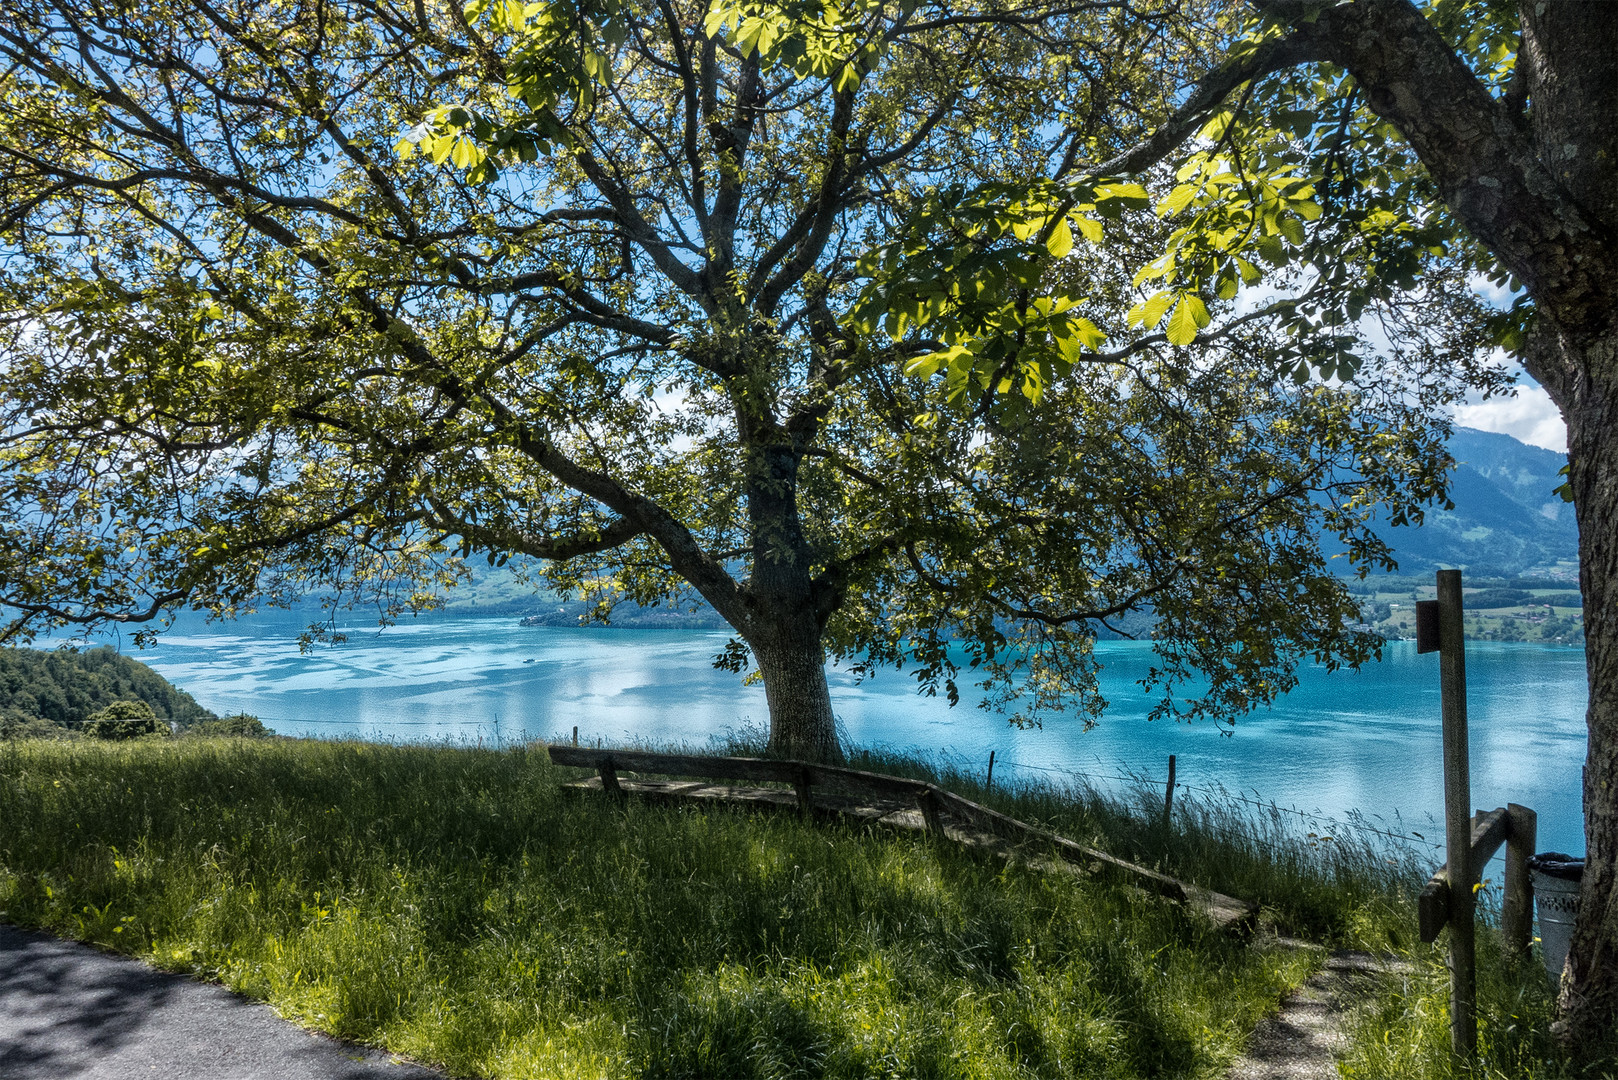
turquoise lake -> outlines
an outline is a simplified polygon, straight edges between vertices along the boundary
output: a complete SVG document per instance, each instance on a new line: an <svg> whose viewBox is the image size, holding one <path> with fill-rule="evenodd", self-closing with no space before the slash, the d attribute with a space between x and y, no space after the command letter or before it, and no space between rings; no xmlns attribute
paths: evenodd
<svg viewBox="0 0 1618 1080"><path fill-rule="evenodd" d="M708 631L523 628L511 617L440 617L387 628L345 627L349 642L298 652L298 619L284 615L212 625L183 621L139 657L217 713L248 711L286 735L496 744L569 737L576 724L582 741L681 743L700 748L716 735L761 728L767 719L762 690L710 665L728 635ZM1151 661L1148 644L1108 641L1097 646L1110 710L1088 733L1077 719L1022 731L977 708L967 692L958 708L917 694L908 673L886 671L864 682L831 668L833 705L850 740L949 757L967 767L982 768L995 750L997 783L1079 772L1101 787L1117 787L1129 774L1163 778L1169 753L1177 756L1178 781L1333 819L1359 810L1380 827L1435 843L1441 840L1442 801L1437 656L1417 656L1412 642L1390 643L1383 661L1357 672L1304 671L1299 686L1274 707L1240 719L1234 735L1221 735L1211 723L1147 722L1151 700L1135 683ZM1520 802L1539 811L1539 849L1584 852L1579 778L1585 755L1583 651L1521 644L1471 643L1467 652L1473 800L1477 808Z"/></svg>

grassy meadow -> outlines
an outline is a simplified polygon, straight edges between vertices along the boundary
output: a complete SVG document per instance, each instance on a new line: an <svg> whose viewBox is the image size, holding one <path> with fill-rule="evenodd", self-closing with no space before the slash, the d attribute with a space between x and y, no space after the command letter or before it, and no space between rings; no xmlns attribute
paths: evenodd
<svg viewBox="0 0 1618 1080"><path fill-rule="evenodd" d="M225 983L305 1025L478 1077L1221 1077L1259 1018L1319 964L1319 952L1230 939L1181 909L1122 887L990 860L920 836L694 808L664 808L563 794L543 749L485 750L337 742L192 738L105 744L85 740L0 742L0 920L53 931ZM1087 791L1039 787L987 796L996 807L1264 905L1266 924L1329 945L1404 950L1417 974L1389 984L1362 1026L1351 1076L1443 1076L1444 1060L1422 1049L1442 1027L1438 952L1413 942L1413 891L1426 870L1357 837L1297 834L1278 816L1249 819L1204 802L1177 807L1175 826ZM1533 980L1486 962L1485 1036L1494 1075L1553 1075L1542 1035L1548 996L1522 996ZM923 763L865 757L857 765L916 775ZM984 795L974 779L946 774L938 779L971 798ZM1385 1035L1411 1051L1378 1052Z"/></svg>

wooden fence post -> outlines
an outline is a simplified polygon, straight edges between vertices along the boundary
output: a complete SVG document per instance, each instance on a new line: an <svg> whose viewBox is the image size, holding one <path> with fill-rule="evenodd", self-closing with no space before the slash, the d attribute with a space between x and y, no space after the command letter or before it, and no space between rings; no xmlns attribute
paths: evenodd
<svg viewBox="0 0 1618 1080"><path fill-rule="evenodd" d="M1175 754L1170 754L1168 760L1168 777L1165 792L1165 798L1163 816L1163 825L1166 831L1170 827L1172 811L1173 797L1176 779L1176 758Z"/></svg>
<svg viewBox="0 0 1618 1080"><path fill-rule="evenodd" d="M1529 956L1532 941L1533 893L1527 863L1537 844L1537 815L1531 808L1510 802L1507 807L1510 826L1506 847L1504 893L1501 912L1501 931L1506 952L1519 959Z"/></svg>
<svg viewBox="0 0 1618 1080"><path fill-rule="evenodd" d="M1471 1061L1476 1053L1475 918L1475 894L1473 888L1479 868L1471 865L1471 819L1462 578L1460 570L1439 570L1437 576L1446 826L1446 843L1450 881L1449 928L1452 1051L1457 1060Z"/></svg>
<svg viewBox="0 0 1618 1080"><path fill-rule="evenodd" d="M619 783L615 763L609 754L598 760L597 767L604 791L611 795L621 799L626 797L624 792Z"/></svg>
<svg viewBox="0 0 1618 1080"><path fill-rule="evenodd" d="M919 807L922 812L927 832L932 835L941 838L946 838L946 833L943 824L939 799L935 790L930 785L918 796Z"/></svg>
<svg viewBox="0 0 1618 1080"><path fill-rule="evenodd" d="M992 782L995 760L995 751L991 750L984 789L986 796L992 788Z"/></svg>
<svg viewBox="0 0 1618 1080"><path fill-rule="evenodd" d="M808 819L812 816L811 775L807 765L798 768L794 784L801 817Z"/></svg>

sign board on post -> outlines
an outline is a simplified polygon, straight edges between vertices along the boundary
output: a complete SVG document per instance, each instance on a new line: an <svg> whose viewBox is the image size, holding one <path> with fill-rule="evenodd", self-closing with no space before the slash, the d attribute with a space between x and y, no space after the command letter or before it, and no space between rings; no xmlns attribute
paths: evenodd
<svg viewBox="0 0 1618 1080"><path fill-rule="evenodd" d="M1418 601L1415 606L1417 653L1421 654L1438 651L1440 647L1439 618L1439 600Z"/></svg>

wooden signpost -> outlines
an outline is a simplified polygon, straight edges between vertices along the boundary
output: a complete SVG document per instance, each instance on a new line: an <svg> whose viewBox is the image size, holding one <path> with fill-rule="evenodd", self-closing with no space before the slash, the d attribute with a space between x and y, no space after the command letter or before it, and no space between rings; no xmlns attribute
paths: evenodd
<svg viewBox="0 0 1618 1080"><path fill-rule="evenodd" d="M1457 1059L1469 1062L1476 1054L1475 916L1476 886L1483 868L1503 842L1507 850L1501 929L1507 951L1526 955L1531 940L1532 898L1526 863L1536 841L1537 819L1532 809L1514 804L1489 812L1471 813L1465 673L1464 624L1461 571L1455 570L1437 571L1437 599L1416 604L1417 652L1440 652L1440 665L1447 863L1426 886L1418 901L1422 940L1434 941L1442 928L1449 929L1452 1052Z"/></svg>
<svg viewBox="0 0 1618 1080"><path fill-rule="evenodd" d="M1475 1055L1475 885L1471 855L1471 812L1465 672L1464 623L1461 571L1443 569L1437 572L1437 600L1417 604L1418 653L1440 651L1440 666L1447 867L1449 871L1448 919L1450 964L1452 980L1451 999L1452 1048L1456 1056L1469 1060Z"/></svg>

